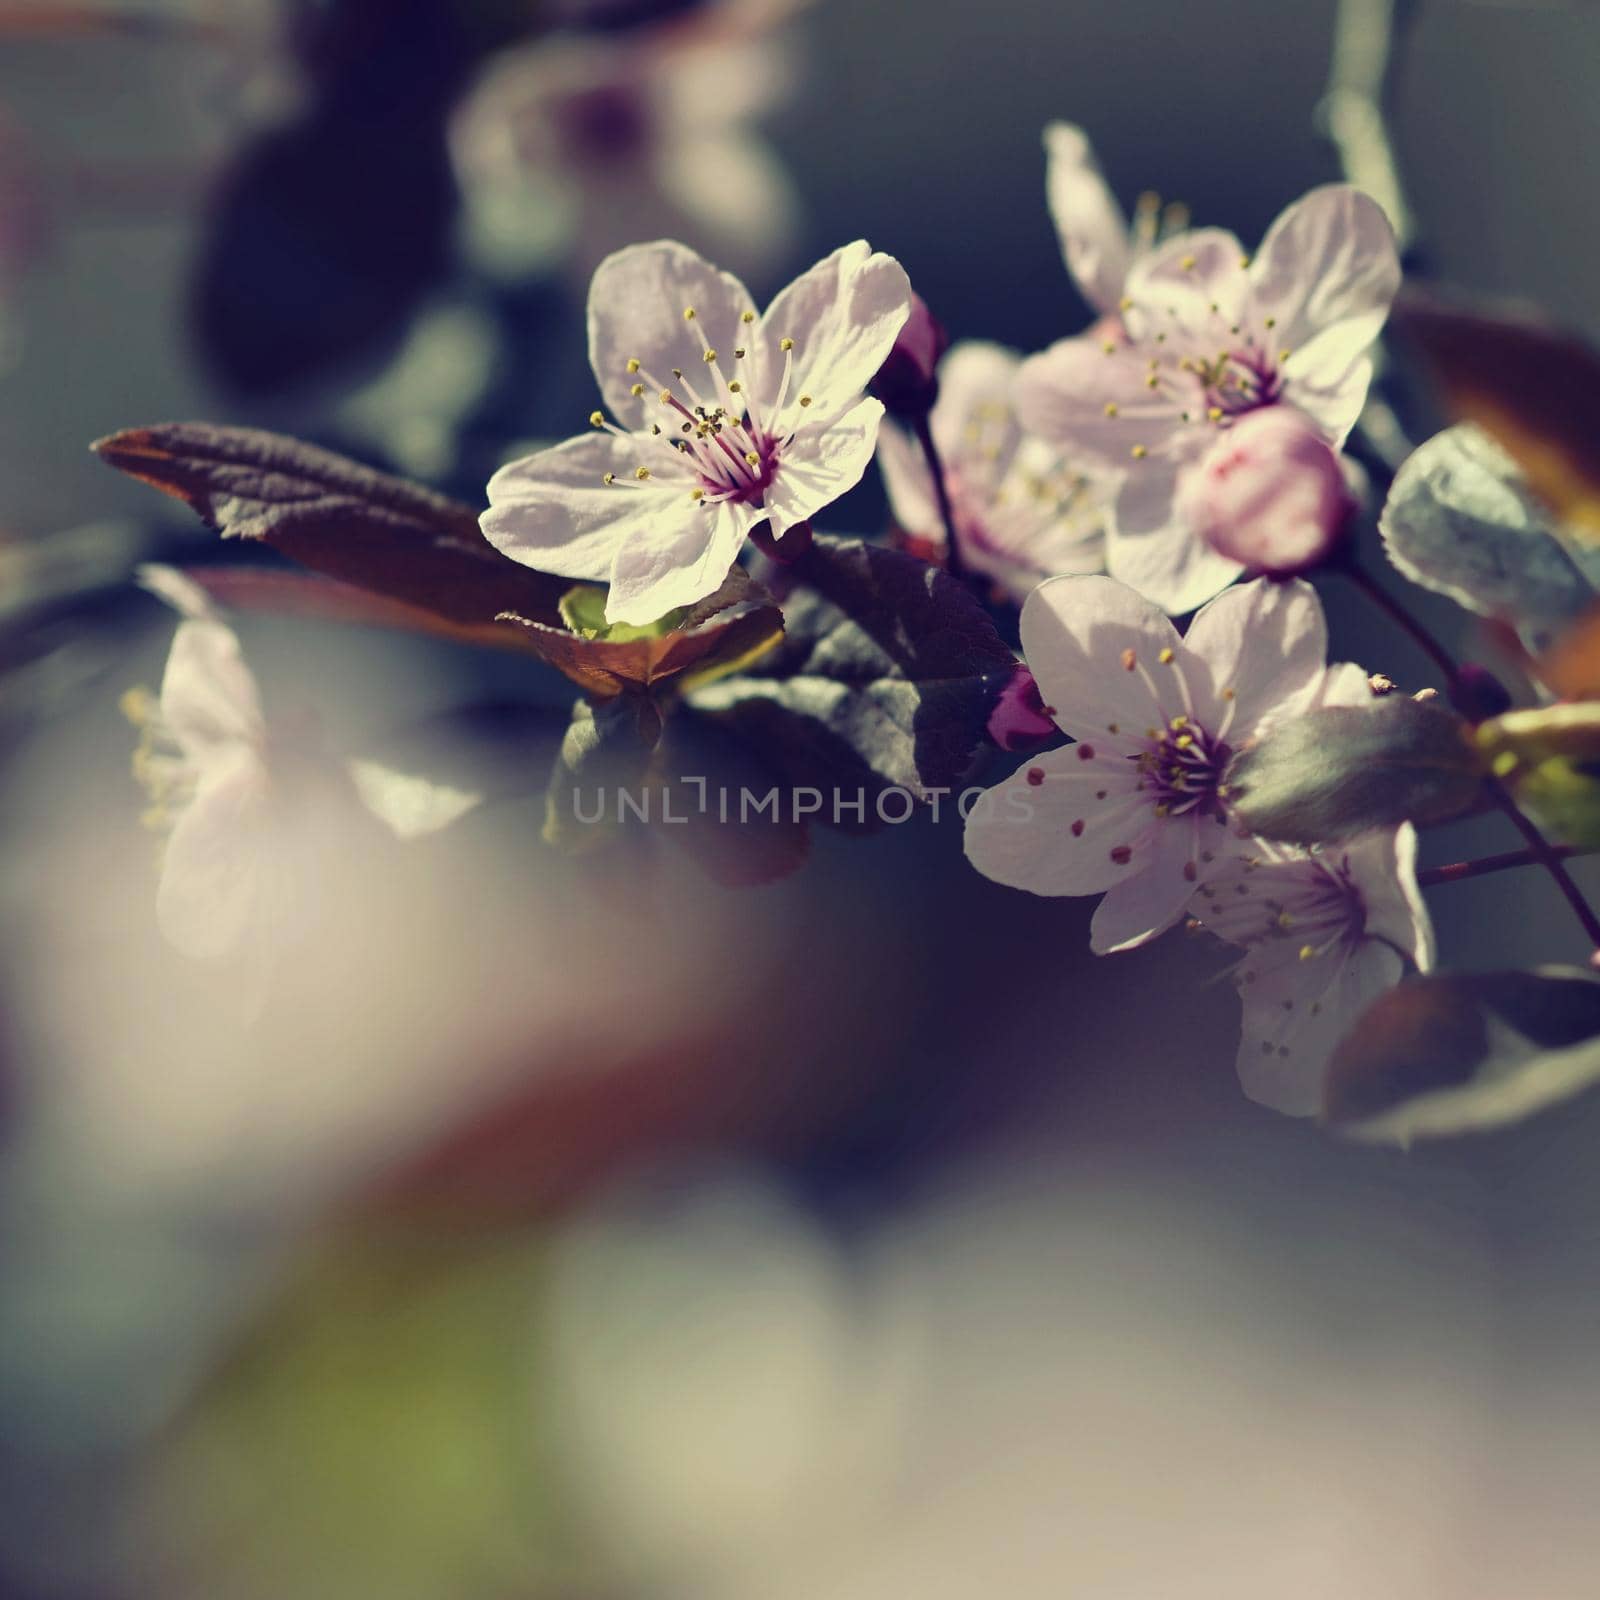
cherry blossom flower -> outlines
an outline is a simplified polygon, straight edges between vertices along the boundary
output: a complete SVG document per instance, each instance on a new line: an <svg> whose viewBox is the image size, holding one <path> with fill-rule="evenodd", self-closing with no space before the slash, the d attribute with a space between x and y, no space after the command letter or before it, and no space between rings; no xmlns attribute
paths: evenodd
<svg viewBox="0 0 1600 1600"><path fill-rule="evenodd" d="M998 882L1044 895L1104 895L1091 925L1091 948L1103 954L1139 946L1180 920L1200 887L1229 861L1233 841L1224 776L1233 751L1275 720L1310 708L1365 675L1325 666L1326 629L1320 605L1309 584L1260 579L1220 596L1198 614L1183 638L1157 607L1114 578L1062 577L1040 585L1024 606L1020 625L1024 653L1056 725L1077 743L1036 757L1006 781L985 792L969 813L964 844L975 867Z"/></svg>
<svg viewBox="0 0 1600 1600"><path fill-rule="evenodd" d="M510 464L491 479L482 531L504 553L529 566L571 578L609 583L606 621L644 624L709 595L722 583L749 533L765 522L774 539L813 516L858 482L872 456L884 407L864 394L908 315L911 288L901 265L860 241L840 248L788 286L759 316L744 285L679 243L663 241L623 249L601 264L590 290L588 316L590 364L618 425L597 410L590 417L594 431Z"/></svg>
<svg viewBox="0 0 1600 1600"><path fill-rule="evenodd" d="M1234 974L1243 1009L1238 1072L1249 1097L1291 1115L1312 1115L1321 1108L1323 1072L1342 1037L1372 1001L1400 980L1408 963L1425 972L1433 962L1434 934L1415 879L1416 832L1409 823L1397 830L1376 832L1336 849L1307 850L1257 839L1234 841L1199 891L1194 910L1202 927L1247 951Z"/></svg>
<svg viewBox="0 0 1600 1600"><path fill-rule="evenodd" d="M789 55L769 34L796 6L767 0L721 0L649 27L548 38L506 54L480 79L453 118L450 147L466 200L469 241L482 265L516 278L562 255L583 278L611 251L642 237L665 233L692 241L743 271L763 272L776 263L794 237L800 208L790 176L752 124L789 98L796 80Z"/></svg>
<svg viewBox="0 0 1600 1600"><path fill-rule="evenodd" d="M1047 577L1101 571L1109 480L1102 471L1093 475L1078 468L1062 450L1023 433L1010 400L1021 356L999 345L968 340L953 347L939 367L939 395L928 421L943 463L962 559L971 570L986 574L1019 603ZM879 432L878 454L893 512L901 529L922 545L941 551L946 539L929 469L917 440L890 421Z"/></svg>
<svg viewBox="0 0 1600 1600"><path fill-rule="evenodd" d="M1017 380L1017 406L1024 426L1088 461L1119 471L1122 478L1108 535L1108 570L1175 615L1192 609L1233 581L1243 568L1194 535L1175 504L1179 475L1209 451L1218 433L1260 408L1288 402L1308 416L1331 446L1341 446L1364 404L1372 366L1366 353L1382 327L1401 277L1393 232L1378 203L1350 185L1332 185L1314 190L1280 215L1252 260L1231 233L1208 227L1174 236L1133 262L1123 286L1121 330L1113 338L1101 331L1062 341L1025 363Z"/></svg>

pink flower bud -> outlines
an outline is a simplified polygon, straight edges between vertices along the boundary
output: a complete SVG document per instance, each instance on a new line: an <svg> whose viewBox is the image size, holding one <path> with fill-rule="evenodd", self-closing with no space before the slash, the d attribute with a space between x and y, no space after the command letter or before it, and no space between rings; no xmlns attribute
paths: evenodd
<svg viewBox="0 0 1600 1600"><path fill-rule="evenodd" d="M1194 532L1220 554L1270 576L1290 576L1324 562L1348 530L1355 504L1336 453L1311 421L1293 407L1273 404L1242 416L1222 433L1207 455L1186 475L1180 492L1179 513Z"/></svg>
<svg viewBox="0 0 1600 1600"><path fill-rule="evenodd" d="M1059 730L1047 712L1032 672L1020 663L996 703L987 723L987 735L1000 749L1010 752L1032 749L1059 736Z"/></svg>
<svg viewBox="0 0 1600 1600"><path fill-rule="evenodd" d="M937 366L949 344L948 336L920 296L912 292L910 313L889 355L868 388L883 403L891 415L910 421L926 416L938 396Z"/></svg>

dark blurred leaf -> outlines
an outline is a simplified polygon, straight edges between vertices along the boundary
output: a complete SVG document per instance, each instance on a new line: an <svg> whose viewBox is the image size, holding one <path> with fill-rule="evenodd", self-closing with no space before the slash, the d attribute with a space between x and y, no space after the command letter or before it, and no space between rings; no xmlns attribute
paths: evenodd
<svg viewBox="0 0 1600 1600"><path fill-rule="evenodd" d="M597 706L582 698L575 705L547 784L544 835L546 842L569 852L585 853L606 844L633 813L625 807L624 794L637 800L641 812L654 740L641 737L637 708L631 701L618 698Z"/></svg>
<svg viewBox="0 0 1600 1600"><path fill-rule="evenodd" d="M605 701L624 693L651 693L667 685L684 687L760 659L783 636L784 617L765 590L736 566L719 589L662 632L626 629L591 637L564 624L550 625L507 611L502 620L520 627L528 647L595 699ZM569 585L562 603L570 611L573 592Z"/></svg>
<svg viewBox="0 0 1600 1600"><path fill-rule="evenodd" d="M728 678L692 693L690 706L746 740L786 783L865 790L869 800L886 786L901 786L921 799L931 789L950 789L962 783L983 743L990 713L1015 672L1016 660L979 601L963 584L905 552L852 540L817 535L810 550L791 570L799 581L785 601L785 642L761 661L758 672Z"/></svg>
<svg viewBox="0 0 1600 1600"><path fill-rule="evenodd" d="M1435 976L1414 979L1380 998L1360 1019L1334 1055L1325 1084L1325 1116L1362 1139L1401 1142L1483 1131L1521 1120L1600 1083L1600 982L1578 969Z"/></svg>
<svg viewBox="0 0 1600 1600"><path fill-rule="evenodd" d="M1488 434L1472 424L1451 427L1423 444L1404 462L1392 485L1379 522L1390 560L1411 580L1446 595L1476 613L1516 626L1531 649L1544 648L1556 630L1595 603L1600 575L1600 547L1585 548L1563 539L1548 509L1530 493L1525 475Z"/></svg>
<svg viewBox="0 0 1600 1600"><path fill-rule="evenodd" d="M1531 490L1580 538L1600 539L1600 355L1567 333L1528 318L1499 311L1476 311L1411 294L1400 301L1390 325L1419 350L1442 388L1447 405L1457 418L1478 423L1498 440L1526 473Z"/></svg>
<svg viewBox="0 0 1600 1600"><path fill-rule="evenodd" d="M501 613L512 609L526 617L555 619L559 594L569 585L510 561L483 539L473 508L300 441L256 430L190 423L131 429L99 441L93 448L110 465L184 502L225 537L262 541L311 570L420 609L452 623L492 627Z"/></svg>
<svg viewBox="0 0 1600 1600"><path fill-rule="evenodd" d="M1269 838L1306 845L1343 840L1373 828L1442 821L1468 810L1478 797L1484 765L1459 717L1437 703L1393 697L1360 707L1325 707L1277 725L1235 758L1226 777L1230 804L1238 820L1249 830Z"/></svg>

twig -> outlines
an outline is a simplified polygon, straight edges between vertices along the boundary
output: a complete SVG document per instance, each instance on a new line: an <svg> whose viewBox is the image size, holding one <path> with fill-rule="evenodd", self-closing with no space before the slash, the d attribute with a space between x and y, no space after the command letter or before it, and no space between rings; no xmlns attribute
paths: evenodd
<svg viewBox="0 0 1600 1600"><path fill-rule="evenodd" d="M965 578L966 573L957 538L955 518L948 491L943 463L933 436L928 416L924 415L916 421L915 430L933 482L936 503L945 532L946 548L946 570L952 577Z"/></svg>
<svg viewBox="0 0 1600 1600"><path fill-rule="evenodd" d="M1426 888L1470 879L1505 870L1542 863L1531 849L1523 849L1455 862L1419 872L1417 878L1419 886ZM1552 853L1562 860L1595 853L1592 851L1564 845L1551 847Z"/></svg>

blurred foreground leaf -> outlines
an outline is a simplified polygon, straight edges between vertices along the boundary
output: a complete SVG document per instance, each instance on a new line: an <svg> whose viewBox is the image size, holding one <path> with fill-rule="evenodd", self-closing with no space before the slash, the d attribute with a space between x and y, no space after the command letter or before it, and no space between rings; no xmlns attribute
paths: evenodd
<svg viewBox="0 0 1600 1600"><path fill-rule="evenodd" d="M1580 1093L1600 1081L1600 982L1581 970L1554 968L1528 972L1440 975L1414 979L1380 998L1360 1019L1334 1055L1325 1084L1325 1116L1346 1132L1369 1141L1402 1143L1481 1132L1521 1120Z"/></svg>

